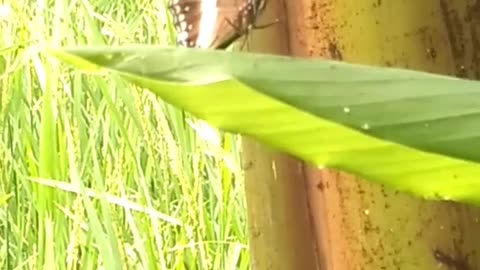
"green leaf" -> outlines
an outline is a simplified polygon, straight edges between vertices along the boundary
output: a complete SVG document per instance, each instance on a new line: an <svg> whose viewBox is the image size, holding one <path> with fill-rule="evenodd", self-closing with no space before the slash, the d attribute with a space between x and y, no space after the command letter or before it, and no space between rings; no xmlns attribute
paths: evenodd
<svg viewBox="0 0 480 270"><path fill-rule="evenodd" d="M356 65L319 59L304 59L266 55L190 49L161 48L149 46L115 48L95 47L51 50L47 51L65 61L88 70L96 70L100 67L117 72L136 84L149 89L171 103L222 129L251 136L264 143L321 167L330 167L354 173L369 180L377 182L430 199L449 199L478 204L480 200L480 165L480 152L476 148L480 143L480 98L480 82L406 70Z"/></svg>

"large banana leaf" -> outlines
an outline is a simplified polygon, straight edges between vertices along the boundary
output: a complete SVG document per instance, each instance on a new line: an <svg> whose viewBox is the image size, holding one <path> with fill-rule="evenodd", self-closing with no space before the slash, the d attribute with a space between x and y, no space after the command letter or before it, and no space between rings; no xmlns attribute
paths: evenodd
<svg viewBox="0 0 480 270"><path fill-rule="evenodd" d="M221 129L254 137L260 141L320 167L330 167L354 173L368 180L377 182L430 199L447 199L480 204L480 150L480 82L399 69L364 66L316 59L302 59L267 55L175 48L162 48L150 46L116 47L89 47L47 50L62 60L88 71L108 70L118 72L129 80L154 92L166 101L187 111Z"/></svg>

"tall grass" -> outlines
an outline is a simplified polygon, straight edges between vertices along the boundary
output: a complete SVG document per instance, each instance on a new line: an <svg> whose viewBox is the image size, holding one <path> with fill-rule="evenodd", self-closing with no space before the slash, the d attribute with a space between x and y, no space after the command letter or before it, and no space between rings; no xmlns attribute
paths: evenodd
<svg viewBox="0 0 480 270"><path fill-rule="evenodd" d="M238 140L233 136L219 133L166 104L146 90L136 88L115 76L95 77L80 73L52 59L44 57L38 50L38 45L61 46L89 44L129 44L133 43L168 44L171 37L162 0L45 0L41 1L7 0L0 3L0 269L248 269L247 241L242 177L238 159Z"/></svg>

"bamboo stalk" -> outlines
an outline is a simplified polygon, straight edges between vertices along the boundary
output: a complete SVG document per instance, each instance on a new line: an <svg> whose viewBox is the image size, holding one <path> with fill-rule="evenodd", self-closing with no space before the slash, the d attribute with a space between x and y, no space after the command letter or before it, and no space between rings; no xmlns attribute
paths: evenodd
<svg viewBox="0 0 480 270"><path fill-rule="evenodd" d="M245 166L245 179L249 234L249 242L251 258L251 265L253 270L318 270L315 237L313 233L305 186L305 179L302 162L272 150L248 138L243 138L243 162ZM249 42L250 50L258 52L281 54L288 54L288 36L282 1L272 0L268 2L268 8L259 24L268 24L280 18L281 22L265 29L254 32Z"/></svg>
<svg viewBox="0 0 480 270"><path fill-rule="evenodd" d="M358 269L440 269L468 270L480 265L480 254L476 252L480 238L479 209L456 203L426 201L396 192L388 188L373 184L346 174L328 170L321 171L311 167L307 171L308 191L318 246L321 253L321 269L335 270ZM319 56L352 62L401 67L462 76L478 77L479 66L477 42L480 38L478 28L480 16L473 17L475 9L469 6L470 1L426 0L381 1L375 0L316 0L286 1L291 36L290 43L291 53L300 56Z"/></svg>

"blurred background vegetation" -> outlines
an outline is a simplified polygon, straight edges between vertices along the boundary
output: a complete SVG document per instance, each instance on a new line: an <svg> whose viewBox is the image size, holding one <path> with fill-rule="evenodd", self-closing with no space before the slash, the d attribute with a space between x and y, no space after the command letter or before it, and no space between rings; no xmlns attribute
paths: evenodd
<svg viewBox="0 0 480 270"><path fill-rule="evenodd" d="M114 45L139 43L167 45L174 43L163 0L46 0L40 1L9 0L0 2L0 204L0 269L249 269L243 178L239 157L239 137L221 133L166 104L149 92L137 88L114 76L88 76L41 54L41 46Z"/></svg>

